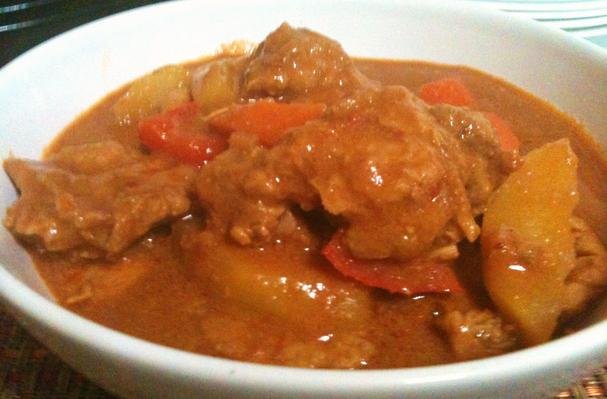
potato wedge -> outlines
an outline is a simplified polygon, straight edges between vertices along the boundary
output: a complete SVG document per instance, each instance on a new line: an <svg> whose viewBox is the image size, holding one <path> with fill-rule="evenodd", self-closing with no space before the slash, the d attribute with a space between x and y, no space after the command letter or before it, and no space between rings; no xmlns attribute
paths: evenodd
<svg viewBox="0 0 607 399"><path fill-rule="evenodd" d="M232 58L220 59L202 66L193 72L192 77L192 95L194 100L200 107L205 115L206 114L237 102L239 98L239 83L242 70L244 58L241 57L237 58Z"/></svg>
<svg viewBox="0 0 607 399"><path fill-rule="evenodd" d="M342 277L325 263L321 257L304 251L294 245L284 244L285 248L275 248L270 246L261 251L255 248L235 246L210 235L202 234L191 264L195 265L198 277L210 284L210 289L225 300L236 302L267 315L276 317L309 330L320 331L330 326L359 326L369 319L371 308L370 291L347 279ZM284 261L285 252L289 261Z"/></svg>
<svg viewBox="0 0 607 399"><path fill-rule="evenodd" d="M170 65L159 69L134 81L126 92L116 103L113 108L114 115L121 124L128 124L136 122L145 117L165 111L189 100L190 98L190 83L189 72L185 67L177 65Z"/></svg>
<svg viewBox="0 0 607 399"><path fill-rule="evenodd" d="M563 308L563 295L565 291L565 280L575 265L574 238L571 229L571 216L578 202L577 187L577 159L570 147L568 140L564 139L544 146L529 153L525 158L522 166L510 175L490 200L483 221L481 240L484 260L483 265L483 277L489 294L499 310L519 326L523 341L530 346L549 340L554 331Z"/></svg>

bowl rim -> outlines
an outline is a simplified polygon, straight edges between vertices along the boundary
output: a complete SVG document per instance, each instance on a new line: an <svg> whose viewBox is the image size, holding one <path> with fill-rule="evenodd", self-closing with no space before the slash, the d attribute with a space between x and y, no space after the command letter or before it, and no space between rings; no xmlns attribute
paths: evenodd
<svg viewBox="0 0 607 399"><path fill-rule="evenodd" d="M136 363L159 367L168 372L199 379L224 380L237 376L238 384L244 386L271 386L283 391L333 388L344 392L355 389L392 391L401 387L443 382L490 381L506 375L513 379L534 370L542 370L557 363L571 362L599 351L607 351L607 321L602 321L571 335L537 346L490 358L442 365L394 369L358 370L321 370L257 364L186 352L133 337L93 322L67 310L36 292L0 266L0 297L13 311L38 322L80 344L97 348L115 356L127 357ZM413 0L377 0L378 4L402 7L410 6L448 9L457 12L469 12L497 23L511 23L513 29L519 29L530 34L542 34L548 41L577 49L585 56L601 62L607 61L607 50L560 31L511 14L504 14L484 5L434 0L424 1L422 6ZM25 63L56 45L104 25L123 22L138 13L143 13L152 8L175 7L195 1L182 1L153 4L106 17L81 26L59 35L27 51L0 69L0 86ZM231 4L237 5L246 0L227 0ZM366 3L364 0L352 0L346 4ZM255 3L271 3L271 0L251 0ZM204 2L210 5L226 1L215 0ZM294 0L308 5L311 0Z"/></svg>

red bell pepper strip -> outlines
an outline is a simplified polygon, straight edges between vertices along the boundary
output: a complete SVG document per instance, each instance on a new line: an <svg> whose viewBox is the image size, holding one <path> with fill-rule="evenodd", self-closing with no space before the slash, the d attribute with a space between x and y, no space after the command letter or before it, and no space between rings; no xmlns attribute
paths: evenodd
<svg viewBox="0 0 607 399"><path fill-rule="evenodd" d="M225 136L208 131L204 127L200 115L200 110L194 102L188 102L168 111L151 116L140 121L138 126L139 138L142 143L152 151L162 151L183 162L198 166L210 160L227 148L227 140Z"/></svg>
<svg viewBox="0 0 607 399"><path fill-rule="evenodd" d="M340 229L331 239L322 250L322 254L334 267L344 275L354 279L365 285L380 288L390 292L411 295L430 293L457 293L464 291L460 284L450 263L437 261L429 259L418 258L407 261L385 260L365 260L353 258L343 241L344 233Z"/></svg>

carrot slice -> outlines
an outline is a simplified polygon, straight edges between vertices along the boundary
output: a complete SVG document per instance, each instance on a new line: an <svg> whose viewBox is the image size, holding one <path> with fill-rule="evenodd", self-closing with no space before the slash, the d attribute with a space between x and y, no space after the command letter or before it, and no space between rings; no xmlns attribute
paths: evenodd
<svg viewBox="0 0 607 399"><path fill-rule="evenodd" d="M493 127L499 142L500 146L503 151L512 151L520 149L520 142L517 136L513 132L509 124L498 115L494 113L490 112L484 112L484 116L489 120Z"/></svg>
<svg viewBox="0 0 607 399"><path fill-rule="evenodd" d="M360 282L365 285L380 288L393 293L399 293L409 295L414 295L426 293L457 293L463 290L450 263L443 263L428 259L419 258L404 262L391 260L363 260L353 258L349 251L343 243L344 231L338 231L323 249L322 253L333 266L344 275Z"/></svg>
<svg viewBox="0 0 607 399"><path fill-rule="evenodd" d="M419 97L427 103L431 105L438 104L448 104L456 106L469 106L475 101L472 95L465 85L458 79L454 78L445 78L424 84L420 89L419 93Z"/></svg>
<svg viewBox="0 0 607 399"><path fill-rule="evenodd" d="M142 143L151 150L164 152L185 163L199 166L210 160L227 147L227 141L225 136L207 131L200 118L200 110L194 102L188 102L170 110L141 120L138 125L139 138Z"/></svg>
<svg viewBox="0 0 607 399"><path fill-rule="evenodd" d="M326 109L326 105L319 103L279 103L266 99L250 104L233 106L211 118L209 122L212 127L218 131L226 134L236 131L242 131L254 134L258 136L260 143L267 146L271 146L277 143L288 129L302 125L308 121L321 117Z"/></svg>

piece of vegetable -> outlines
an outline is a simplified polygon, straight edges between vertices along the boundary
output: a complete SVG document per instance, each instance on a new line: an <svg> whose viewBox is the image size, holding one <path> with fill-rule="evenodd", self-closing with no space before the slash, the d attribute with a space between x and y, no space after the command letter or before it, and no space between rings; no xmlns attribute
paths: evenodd
<svg viewBox="0 0 607 399"><path fill-rule="evenodd" d="M333 323L354 325L368 322L371 306L369 292L351 281L335 276L333 270L327 269L321 259L311 252L307 252L296 243L286 243L276 246L268 246L262 251L249 247L244 247L227 243L221 236L217 237L210 234L200 234L196 249L198 255L194 257L192 264L197 265L196 272L200 278L208 283L211 290L228 301L234 301L265 314L280 318L284 322L311 327L315 325L321 329L327 329L327 323ZM330 320L323 319L322 314L330 314Z"/></svg>
<svg viewBox="0 0 607 399"><path fill-rule="evenodd" d="M121 124L128 124L135 123L144 118L151 115L168 110L190 99L190 90L189 92L190 81L186 67L175 65L170 65L159 69L134 81L130 86L126 93L117 101L113 107L114 114Z"/></svg>
<svg viewBox="0 0 607 399"><path fill-rule="evenodd" d="M221 108L226 107L238 100L239 94L239 87L240 73L243 63L241 62L242 58L229 58L217 60L202 66L193 72L192 81L192 96L194 100L200 107L204 115Z"/></svg>
<svg viewBox="0 0 607 399"><path fill-rule="evenodd" d="M438 104L448 104L456 106L469 106L475 101L472 95L465 85L458 79L454 78L444 78L424 84L420 89L419 93L419 97L427 103L431 105Z"/></svg>
<svg viewBox="0 0 607 399"><path fill-rule="evenodd" d="M202 120L198 106L193 102L188 102L166 112L141 120L138 126L140 141L152 151L162 151L185 163L199 166L210 160L227 147L227 141L225 136L207 131Z"/></svg>
<svg viewBox="0 0 607 399"><path fill-rule="evenodd" d="M225 111L218 114L211 118L210 125L218 131L225 133L230 133L236 131L242 131L254 134L258 137L261 144L268 146L276 144L285 133L291 128L302 125L310 120L320 118L326 109L325 105L320 103L279 103L266 99L250 104L233 106Z"/></svg>
<svg viewBox="0 0 607 399"><path fill-rule="evenodd" d="M519 150L520 146L520 142L518 138L514 133L508 123L502 119L499 115L491 112L483 112L484 115L493 127L500 145L500 148L504 151L512 151Z"/></svg>
<svg viewBox="0 0 607 399"><path fill-rule="evenodd" d="M490 199L483 221L481 238L483 255L483 277L489 294L499 310L518 325L522 333L524 342L529 345L537 344L548 340L554 332L562 309L565 279L575 265L574 239L571 228L572 213L578 201L576 169L578 160L565 139L544 146L531 152L525 157L523 165L511 174Z"/></svg>
<svg viewBox="0 0 607 399"><path fill-rule="evenodd" d="M390 292L411 295L430 293L452 292L453 293L462 292L462 288L449 262L442 262L430 259L417 258L406 262L387 260L363 260L353 258L343 241L344 231L338 231L322 250L323 254L334 267L343 274L360 282L365 285L381 288Z"/></svg>

